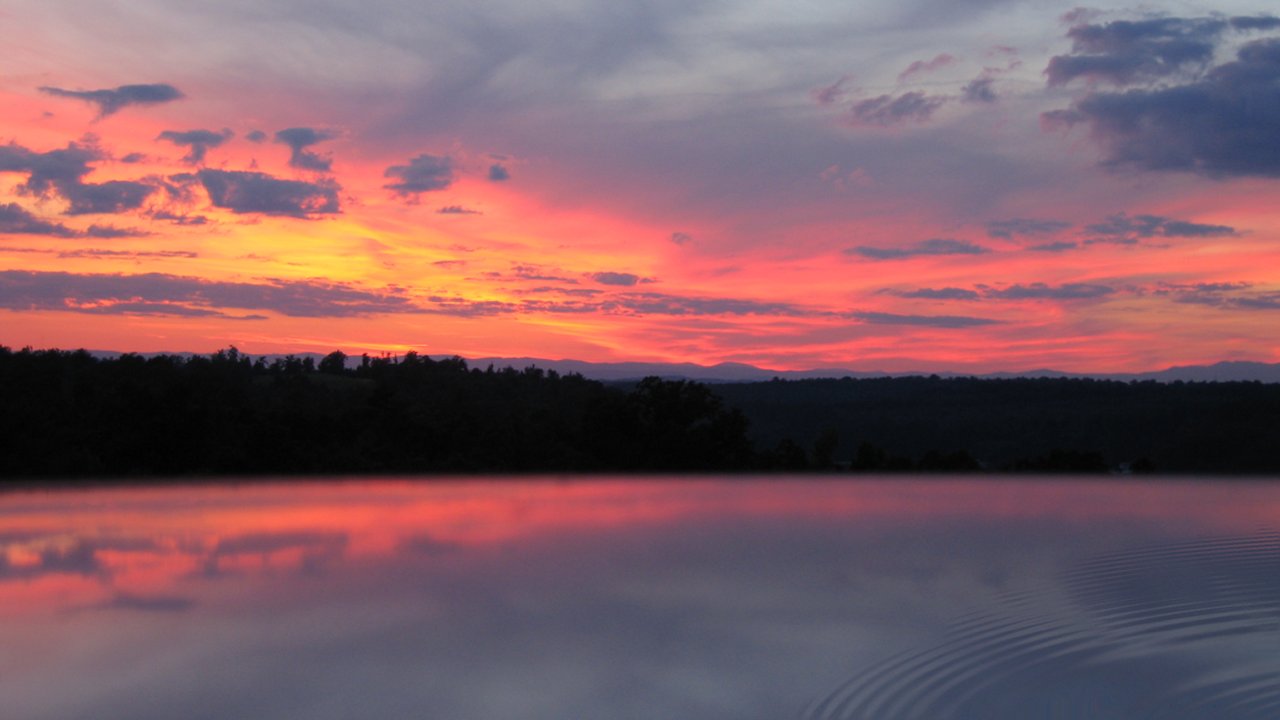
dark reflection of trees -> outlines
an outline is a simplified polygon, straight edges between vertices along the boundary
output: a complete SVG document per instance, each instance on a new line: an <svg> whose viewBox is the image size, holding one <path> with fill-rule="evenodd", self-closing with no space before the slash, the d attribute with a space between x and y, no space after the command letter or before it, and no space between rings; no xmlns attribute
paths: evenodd
<svg viewBox="0 0 1280 720"><path fill-rule="evenodd" d="M471 368L460 358L434 359L411 352L399 358L363 356L355 363L338 351L322 358L253 359L229 347L212 355L100 358L81 352L0 349L0 476L150 476L189 474L819 470L957 472L1004 470L1023 472L1101 472L1123 466L1135 471L1274 472L1280 468L1276 446L1280 417L1280 386L1255 383L1129 383L1083 380L996 380L921 378L779 382L709 386L687 381L649 378L637 383L603 383L535 368Z"/></svg>

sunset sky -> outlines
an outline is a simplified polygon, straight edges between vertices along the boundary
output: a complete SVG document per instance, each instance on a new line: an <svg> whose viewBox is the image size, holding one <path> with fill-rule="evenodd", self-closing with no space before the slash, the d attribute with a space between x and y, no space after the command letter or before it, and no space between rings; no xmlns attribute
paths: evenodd
<svg viewBox="0 0 1280 720"><path fill-rule="evenodd" d="M0 345L137 351L360 352L755 364L776 369L1137 371L1222 360L1280 361L1280 22L1259 1L1153 2L1077 8L1036 0L643 0L431 0L218 0L6 0L0 17Z"/></svg>

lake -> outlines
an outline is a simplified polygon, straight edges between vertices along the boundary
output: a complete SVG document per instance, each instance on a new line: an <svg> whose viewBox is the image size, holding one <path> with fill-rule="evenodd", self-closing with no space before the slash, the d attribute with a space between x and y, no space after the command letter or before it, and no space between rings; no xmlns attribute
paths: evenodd
<svg viewBox="0 0 1280 720"><path fill-rule="evenodd" d="M1259 481L835 478L795 478L359 480L10 491L0 497L0 708L14 720L149 718L778 719L1275 718L1280 707L1280 484Z"/></svg>

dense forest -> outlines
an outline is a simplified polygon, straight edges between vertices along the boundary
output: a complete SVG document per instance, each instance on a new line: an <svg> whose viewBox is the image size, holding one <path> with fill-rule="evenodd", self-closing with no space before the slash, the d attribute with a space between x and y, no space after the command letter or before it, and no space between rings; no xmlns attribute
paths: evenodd
<svg viewBox="0 0 1280 720"><path fill-rule="evenodd" d="M1280 473L1280 385L1255 382L1131 382L1085 379L997 379L932 377L806 380L715 385L716 392L730 406L741 410L751 422L749 437L760 446L772 446L792 439L825 448L823 457L843 458L864 469L930 468L939 464L959 467L972 459L985 469L1024 471L1086 471L1106 468L1183 473Z"/></svg>
<svg viewBox="0 0 1280 720"><path fill-rule="evenodd" d="M396 358L363 358L352 368L338 351L316 363L309 358L251 359L233 348L205 357L127 355L103 360L84 352L0 350L0 475L45 476L287 473L743 470L756 463L742 414L728 409L702 384L647 380L626 392L574 375L564 376L536 369L470 369L462 359L435 360L413 353Z"/></svg>
<svg viewBox="0 0 1280 720"><path fill-rule="evenodd" d="M421 355L350 358L336 351L317 362L310 358L255 359L230 348L208 356L96 357L86 352L0 348L0 476L12 478L257 474L742 471L1049 471L1280 472L1280 386L1255 383L1129 383L1083 380L990 380L925 378L814 380L718 385L650 378L638 382L608 384L534 368L470 368L462 358L434 359Z"/></svg>

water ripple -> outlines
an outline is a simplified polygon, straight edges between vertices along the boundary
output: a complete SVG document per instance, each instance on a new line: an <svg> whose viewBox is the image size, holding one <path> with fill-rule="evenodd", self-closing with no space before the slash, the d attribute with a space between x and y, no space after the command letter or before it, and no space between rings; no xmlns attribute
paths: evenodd
<svg viewBox="0 0 1280 720"><path fill-rule="evenodd" d="M1013 595L997 615L973 615L958 621L942 644L893 658L854 677L801 713L807 720L1021 720L1025 718L1213 718L1223 720L1280 717L1280 581L1280 532L1264 531L1242 537L1216 537L1142 548L1095 557L1063 574L1061 586Z"/></svg>

